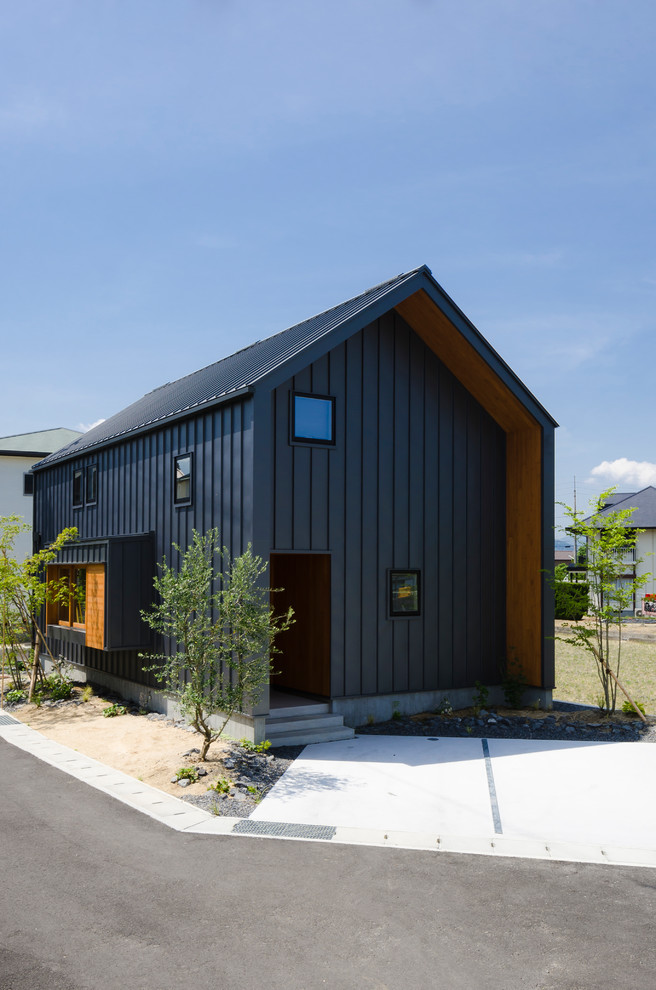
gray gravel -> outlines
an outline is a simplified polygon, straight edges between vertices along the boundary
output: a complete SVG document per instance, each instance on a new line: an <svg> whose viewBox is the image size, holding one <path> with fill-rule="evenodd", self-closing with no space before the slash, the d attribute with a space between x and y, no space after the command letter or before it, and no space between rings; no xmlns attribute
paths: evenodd
<svg viewBox="0 0 656 990"><path fill-rule="evenodd" d="M200 795L179 795L182 799L204 810L220 816L239 817L247 818L253 812L259 802L280 778L305 747L301 746L280 747L262 754L246 749L238 743L231 743L229 754L222 760L225 770L223 777L233 784L228 794L219 794L212 790Z"/></svg>
<svg viewBox="0 0 656 990"><path fill-rule="evenodd" d="M656 719L649 717L647 726L635 716L623 716L617 713L613 721L606 721L600 711L598 720L583 722L568 719L568 713L593 709L588 706L555 701L552 712L545 712L537 717L531 712L530 716L523 714L499 714L493 710L481 710L477 716L442 715L438 714L431 718L419 720L404 716L381 723L359 726L356 730L358 734L401 735L558 740L575 741L630 741L656 743Z"/></svg>

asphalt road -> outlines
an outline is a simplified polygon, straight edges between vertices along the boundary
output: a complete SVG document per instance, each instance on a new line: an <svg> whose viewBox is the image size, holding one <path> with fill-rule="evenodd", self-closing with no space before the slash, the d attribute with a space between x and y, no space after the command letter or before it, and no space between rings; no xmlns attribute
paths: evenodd
<svg viewBox="0 0 656 990"><path fill-rule="evenodd" d="M602 990L653 986L656 961L654 930L656 870L553 863L262 839L179 834L0 740L0 990L177 990L186 986L199 990L416 990Z"/></svg>

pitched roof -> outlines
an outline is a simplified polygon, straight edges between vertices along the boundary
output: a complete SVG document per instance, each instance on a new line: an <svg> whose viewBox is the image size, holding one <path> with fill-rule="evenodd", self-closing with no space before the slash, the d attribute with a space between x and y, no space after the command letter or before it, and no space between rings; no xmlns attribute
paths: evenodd
<svg viewBox="0 0 656 990"><path fill-rule="evenodd" d="M612 512L628 509L634 509L632 515L625 520L624 525L630 528L648 529L656 527L656 487L649 486L636 493L615 493L607 502L604 509L598 514L600 518ZM583 521L589 522L591 517Z"/></svg>
<svg viewBox="0 0 656 990"><path fill-rule="evenodd" d="M473 335L486 347L506 376L520 388L527 401L553 423L552 419L435 281L426 265L403 273L311 318L245 348L200 370L157 388L40 462L36 468L61 460L72 458L86 451L151 427L165 420L227 401L249 391L278 369L338 329L353 326L357 328L376 318L376 312L382 304L392 308L399 300L423 287L436 292L456 311Z"/></svg>
<svg viewBox="0 0 656 990"><path fill-rule="evenodd" d="M0 453L16 452L17 455L26 454L37 456L56 451L76 438L82 435L80 431L60 427L47 430L30 432L11 436L0 437Z"/></svg>

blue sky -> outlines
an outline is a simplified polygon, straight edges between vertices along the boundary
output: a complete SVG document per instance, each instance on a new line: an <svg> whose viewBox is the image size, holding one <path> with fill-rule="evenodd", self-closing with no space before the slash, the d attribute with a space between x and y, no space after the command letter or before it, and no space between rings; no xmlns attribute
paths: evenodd
<svg viewBox="0 0 656 990"><path fill-rule="evenodd" d="M359 0L320 3L217 0L23 0L0 10L3 56L0 66L0 331L2 343L1 435L60 426L87 427L153 389L412 267L424 264L561 425L557 440L557 497L570 500L576 474L579 503L611 482L628 491L656 481L656 449L652 437L656 311L654 67L656 8L649 0Z"/></svg>

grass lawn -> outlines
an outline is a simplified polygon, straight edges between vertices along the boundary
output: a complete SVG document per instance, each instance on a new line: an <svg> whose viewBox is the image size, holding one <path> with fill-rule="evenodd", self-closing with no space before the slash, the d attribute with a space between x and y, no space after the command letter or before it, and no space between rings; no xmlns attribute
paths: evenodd
<svg viewBox="0 0 656 990"><path fill-rule="evenodd" d="M555 644L555 674L556 686L553 693L555 699L595 705L603 692L596 670L596 664L592 655L563 642L557 640ZM634 699L642 704L648 714L656 714L656 643L634 640L622 643L619 678ZM618 689L617 708L621 709L625 697Z"/></svg>

